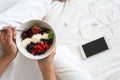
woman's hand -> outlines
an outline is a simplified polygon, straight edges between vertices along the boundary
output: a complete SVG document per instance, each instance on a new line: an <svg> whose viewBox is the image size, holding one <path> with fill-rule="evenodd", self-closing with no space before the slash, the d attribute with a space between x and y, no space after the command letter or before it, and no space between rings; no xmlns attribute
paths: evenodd
<svg viewBox="0 0 120 80"><path fill-rule="evenodd" d="M46 58L39 60L38 59L38 63L40 67L41 68L48 67L46 66L52 65L52 61L55 55L56 51L57 50L54 50L51 55Z"/></svg>
<svg viewBox="0 0 120 80"><path fill-rule="evenodd" d="M55 55L56 51L57 50L54 50L51 55L46 58L39 60L38 61L39 67L41 70L43 76L43 80L56 80L55 72L54 71L54 67L52 61Z"/></svg>
<svg viewBox="0 0 120 80"><path fill-rule="evenodd" d="M68 1L66 0L60 0L58 1L64 2ZM52 0L52 2L55 1L57 0Z"/></svg>
<svg viewBox="0 0 120 80"><path fill-rule="evenodd" d="M16 28L12 27L9 26L4 28L7 30L1 31L0 32L0 42L5 52L5 56L4 54L0 59L0 77L1 77L3 73L12 61L16 56L18 51L17 48L16 43L15 45L15 40L16 32L15 34L14 29Z"/></svg>
<svg viewBox="0 0 120 80"><path fill-rule="evenodd" d="M58 1L64 2L68 1L66 0L60 0Z"/></svg>
<svg viewBox="0 0 120 80"><path fill-rule="evenodd" d="M6 30L5 31L1 31L0 34L0 43L1 43L3 48L5 52L5 56L10 56L8 57L15 58L17 54L17 51L18 53L17 47L15 43L15 42L16 33L14 32L15 28L15 27L7 26L9 27L5 27Z"/></svg>

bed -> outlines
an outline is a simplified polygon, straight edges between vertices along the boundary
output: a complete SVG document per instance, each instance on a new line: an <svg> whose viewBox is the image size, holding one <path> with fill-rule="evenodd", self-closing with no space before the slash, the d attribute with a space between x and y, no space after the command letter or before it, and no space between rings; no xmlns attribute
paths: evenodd
<svg viewBox="0 0 120 80"><path fill-rule="evenodd" d="M53 6L52 10L48 15L46 19L50 22L49 23L53 25L55 30L57 34L57 37L58 43L64 44L68 45L68 46L73 54L78 57L81 62L85 65L90 73L94 78L96 80L120 80L119 75L120 74L119 72L120 66L119 68L120 62L120 37L119 32L120 28L119 23L120 25L120 1L118 0L76 0L72 0L64 4L62 4L58 2L54 3ZM92 57L85 60L83 60L78 49L78 47L79 45L96 38L100 37L102 36L106 36L112 48L111 50Z"/></svg>
<svg viewBox="0 0 120 80"><path fill-rule="evenodd" d="M56 1L52 3L51 9L45 18L45 20L49 22L53 27L54 28L57 35L57 45L67 45L67 48L68 46L70 52L79 59L79 62L86 67L86 68L92 77L96 80L120 80L120 54L120 37L119 33L120 29L120 1L118 0L69 0L68 2L64 3L63 3ZM3 77L8 76L13 76L2 80L14 80L12 77L15 77L15 80L24 80L24 79L29 80L33 80L35 76L37 80L43 76L39 76L38 66L37 68L31 65L37 65L34 60L30 60L21 55L19 55L12 64L8 67L8 71L9 71L11 67L15 67L15 69L13 69L12 73L16 74L16 76L12 74L8 75L11 73L7 72L7 70L5 74ZM80 53L78 49L78 46L82 44L95 38L101 37L102 36L106 36L112 48L108 51L104 53L94 56L85 60L83 60ZM24 21L19 19L19 17L15 19L15 18L11 20L7 19L7 21L4 17L4 15L8 15L6 16L9 17L9 14L5 14L8 12L5 12L0 15L1 18L0 23L1 21L1 26L8 25L20 26ZM32 14L36 14L35 15L25 17L25 19L29 20L30 19L40 19L41 17L37 14L35 13L39 12L37 8L32 8L34 9L28 9L28 12L32 10L37 12ZM33 74L38 73L33 77L29 75L29 74L33 69ZM26 70L25 74L21 71ZM26 67L24 66L28 66L28 65L33 67ZM12 11L13 10L9 11L12 15ZM18 7L14 7L15 10ZM18 59L22 59L19 62ZM31 4L30 2L27 4ZM65 47L61 47L59 48L63 48ZM13 6L17 6L17 3L16 5ZM33 3L36 4L38 3Z"/></svg>

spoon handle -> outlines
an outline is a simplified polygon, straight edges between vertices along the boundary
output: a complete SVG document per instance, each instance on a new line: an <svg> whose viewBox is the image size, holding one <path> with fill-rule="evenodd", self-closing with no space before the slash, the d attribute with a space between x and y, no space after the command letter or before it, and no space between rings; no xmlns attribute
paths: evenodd
<svg viewBox="0 0 120 80"><path fill-rule="evenodd" d="M16 31L24 31L26 30L18 29L13 30ZM6 31L6 29L1 29L0 32L2 32Z"/></svg>

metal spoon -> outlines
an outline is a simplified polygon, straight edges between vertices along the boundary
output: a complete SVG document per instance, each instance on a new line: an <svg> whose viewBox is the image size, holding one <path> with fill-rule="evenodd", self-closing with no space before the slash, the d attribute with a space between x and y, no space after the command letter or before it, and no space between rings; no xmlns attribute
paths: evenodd
<svg viewBox="0 0 120 80"><path fill-rule="evenodd" d="M16 29L13 31L26 31L27 29L22 30L24 29ZM1 29L0 32L4 32L8 29Z"/></svg>

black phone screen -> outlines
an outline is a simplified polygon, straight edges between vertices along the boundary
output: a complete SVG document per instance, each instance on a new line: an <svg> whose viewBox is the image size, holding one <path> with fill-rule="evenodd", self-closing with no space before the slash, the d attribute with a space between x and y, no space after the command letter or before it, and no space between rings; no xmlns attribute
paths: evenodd
<svg viewBox="0 0 120 80"><path fill-rule="evenodd" d="M87 57L89 57L96 54L109 49L107 44L103 36L102 38L100 38L98 39L83 45L82 46L83 49Z"/></svg>

